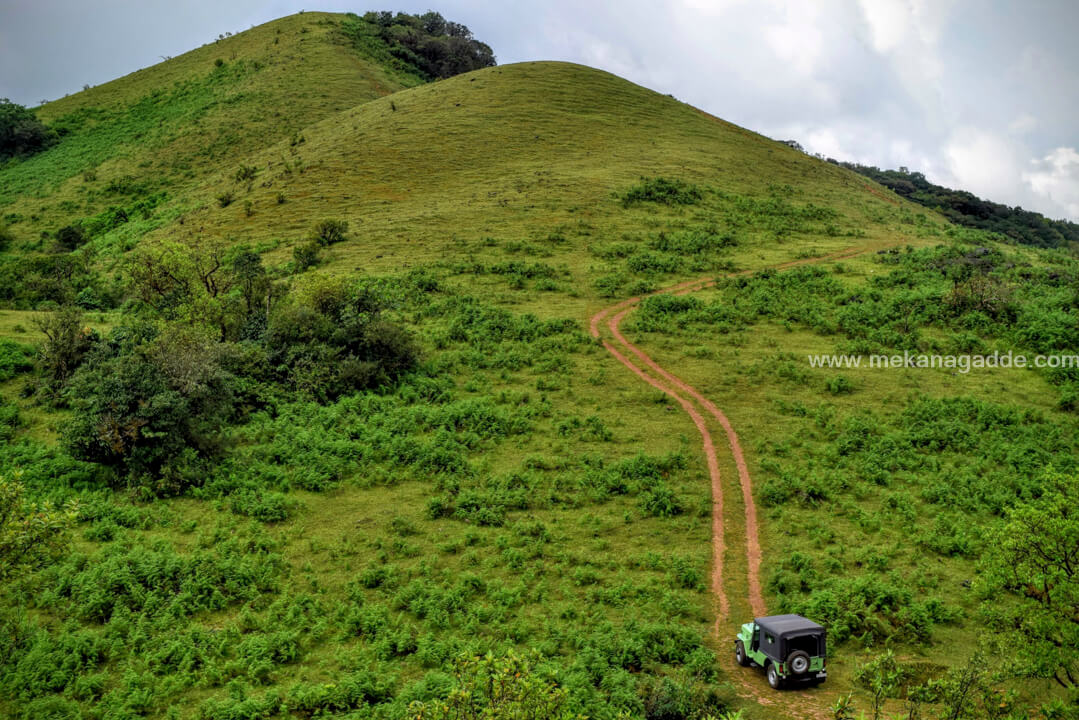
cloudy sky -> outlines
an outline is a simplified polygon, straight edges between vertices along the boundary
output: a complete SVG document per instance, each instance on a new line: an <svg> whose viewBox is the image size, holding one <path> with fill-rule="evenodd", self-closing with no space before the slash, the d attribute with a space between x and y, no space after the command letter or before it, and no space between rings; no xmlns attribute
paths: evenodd
<svg viewBox="0 0 1079 720"><path fill-rule="evenodd" d="M366 6L329 0L307 7L302 0L0 0L0 95L30 106L116 77L206 43L225 31L235 32L301 9L363 12L368 9L435 10L470 27L476 36L492 46L500 63L541 59L567 60L600 67L774 138L799 140L810 152L880 166L919 169L935 182L969 190L993 200L1079 221L1079 41L1079 3L1068 0L673 0L664 3L639 0L553 0L521 2L466 0L421 0L418 4L381 0Z"/></svg>

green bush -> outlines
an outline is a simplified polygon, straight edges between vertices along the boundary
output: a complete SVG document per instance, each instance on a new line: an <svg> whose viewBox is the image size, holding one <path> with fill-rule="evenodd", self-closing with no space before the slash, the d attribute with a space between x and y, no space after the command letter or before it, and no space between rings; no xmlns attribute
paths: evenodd
<svg viewBox="0 0 1079 720"><path fill-rule="evenodd" d="M307 295L281 307L271 315L265 341L272 367L278 368L281 379L321 400L329 400L351 391L373 387L393 381L415 367L418 361L418 348L408 332L384 317L384 301L374 292L359 286L331 280L312 285Z"/></svg>
<svg viewBox="0 0 1079 720"><path fill-rule="evenodd" d="M647 487L641 491L639 502L641 508L646 514L656 517L672 517L683 513L683 506L671 488L664 483L658 483Z"/></svg>
<svg viewBox="0 0 1079 720"><path fill-rule="evenodd" d="M5 382L20 374L33 370L36 353L33 347L7 339L0 338L0 382Z"/></svg>
<svg viewBox="0 0 1079 720"><path fill-rule="evenodd" d="M300 244L293 249L293 255L296 271L301 272L318 265L321 261L321 249L322 245L316 241L311 241Z"/></svg>
<svg viewBox="0 0 1079 720"><path fill-rule="evenodd" d="M46 381L54 391L59 391L71 376L80 366L83 360L98 342L99 338L94 331L84 326L82 310L75 307L66 307L34 320L37 327L46 336L38 351L37 364Z"/></svg>
<svg viewBox="0 0 1079 720"><path fill-rule="evenodd" d="M632 187L620 197L624 208L643 202L650 202L668 205L689 205L699 203L703 198L703 191L698 186L676 179L669 179L661 177L647 178L642 177L640 183Z"/></svg>
<svg viewBox="0 0 1079 720"><path fill-rule="evenodd" d="M68 225L57 230L56 237L57 243L64 249L68 251L73 251L85 243L88 239L84 230L80 225Z"/></svg>
<svg viewBox="0 0 1079 720"><path fill-rule="evenodd" d="M162 334L119 328L71 378L64 395L76 413L62 428L63 443L73 457L115 468L121 479L157 493L170 493L202 481L202 461L219 453L219 428L233 410L230 377L221 369L214 347L198 334L179 330Z"/></svg>
<svg viewBox="0 0 1079 720"><path fill-rule="evenodd" d="M0 98L0 160L15 156L28 155L46 148L56 141L56 135L37 119L34 112L5 98Z"/></svg>
<svg viewBox="0 0 1079 720"><path fill-rule="evenodd" d="M18 407L9 403L0 396L0 441L5 443L10 441L21 424L21 420Z"/></svg>
<svg viewBox="0 0 1079 720"><path fill-rule="evenodd" d="M0 225L0 252L6 251L11 247L15 240L15 236L11 229L5 225Z"/></svg>
<svg viewBox="0 0 1079 720"><path fill-rule="evenodd" d="M312 234L312 240L324 247L338 243L347 240L348 222L340 220L327 219L317 223L313 229Z"/></svg>

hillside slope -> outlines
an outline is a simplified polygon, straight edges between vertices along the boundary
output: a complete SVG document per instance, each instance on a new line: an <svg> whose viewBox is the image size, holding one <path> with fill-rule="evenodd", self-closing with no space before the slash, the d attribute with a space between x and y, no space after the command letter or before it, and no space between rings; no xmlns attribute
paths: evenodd
<svg viewBox="0 0 1079 720"><path fill-rule="evenodd" d="M244 161L259 168L258 181L248 194L237 194L253 209L217 207L213 197L238 186L225 170L204 183L195 201L200 208L184 218L183 234L233 237L249 241L298 240L314 220L332 216L352 222L357 240L340 251L370 269L440 257L450 242L487 236L525 240L585 228L611 235L639 228L639 217L622 209L615 195L643 176L670 176L715 186L733 208L744 197L766 198L777 193L798 202L836 209L831 234L863 228L871 234L887 231L879 220L896 212L899 201L857 175L805 156L771 140L712 117L692 107L598 70L566 63L534 62L481 70L412 89L337 114L304 130L304 145L283 142ZM571 256L584 248L577 242L564 250Z"/></svg>
<svg viewBox="0 0 1079 720"><path fill-rule="evenodd" d="M154 206L182 200L186 187L194 180L284 138L329 115L395 91L416 80L384 68L361 55L342 31L343 14L304 13L276 20L229 37L222 37L183 55L41 106L37 115L61 134L61 142L43 153L0 167L0 209L18 237L28 240L111 206L123 207L157 193L166 193L150 203Z"/></svg>

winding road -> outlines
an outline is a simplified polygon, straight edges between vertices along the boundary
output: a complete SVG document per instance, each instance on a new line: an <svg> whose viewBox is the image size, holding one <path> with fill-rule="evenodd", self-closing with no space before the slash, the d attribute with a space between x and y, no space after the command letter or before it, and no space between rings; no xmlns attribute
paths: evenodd
<svg viewBox="0 0 1079 720"><path fill-rule="evenodd" d="M738 475L744 506L746 572L745 584L746 599L753 616L767 615L767 607L762 594L760 575L762 556L756 507L753 495L753 484L737 434L730 420L715 404L686 382L661 366L637 346L625 338L620 329L621 321L642 301L642 297L629 298L599 312L591 318L590 331L616 359L642 380L672 398L690 417L700 434L712 488L712 535L713 553L712 588L718 607L715 629L719 641L727 633L733 635L733 626L726 628L725 623L729 624L730 601L725 587L724 558L726 551L724 536L724 500L715 441L709 428L707 417L714 419L725 434ZM820 718L828 716L827 705L821 693L806 691L777 694L771 691L767 694L756 686L764 684L763 676L750 678L743 668L737 668L740 672L732 674L732 678L743 692L762 704L799 718ZM811 263L841 260L865 253L875 248L862 247L823 256L796 260L733 274L729 276L745 275L765 269L780 270ZM686 294L714 286L715 279L704 278L683 282L650 294ZM735 582L730 587L743 587L743 583ZM609 337L603 335L604 324Z"/></svg>

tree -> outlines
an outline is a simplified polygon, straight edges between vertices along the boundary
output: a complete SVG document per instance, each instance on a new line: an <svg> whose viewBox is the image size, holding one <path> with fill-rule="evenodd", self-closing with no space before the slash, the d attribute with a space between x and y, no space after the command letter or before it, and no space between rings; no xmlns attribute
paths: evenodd
<svg viewBox="0 0 1079 720"><path fill-rule="evenodd" d="M1009 512L1006 524L988 543L994 549L986 561L984 584L986 611L992 626L1001 628L1007 639L1006 646L1017 674L1024 677L1052 679L1062 687L1073 691L1079 689L1079 477L1049 473L1043 494L1035 500L1018 505ZM1000 591L1008 592L1017 602L1001 602Z"/></svg>
<svg viewBox="0 0 1079 720"><path fill-rule="evenodd" d="M39 121L33 111L4 98L0 98L0 160L14 156L30 154L43 149L55 141L55 134Z"/></svg>
<svg viewBox="0 0 1079 720"><path fill-rule="evenodd" d="M321 278L306 286L303 291L289 303L283 304L271 314L265 340L271 366L278 369L279 379L322 400L333 399L344 394L390 382L415 367L418 361L418 349L410 335L401 327L384 318L385 302L374 291L339 278Z"/></svg>
<svg viewBox="0 0 1079 720"><path fill-rule="evenodd" d="M85 244L88 239L84 229L79 225L68 225L59 229L56 233L56 239L58 244L65 250L72 251Z"/></svg>
<svg viewBox="0 0 1079 720"><path fill-rule="evenodd" d="M74 524L78 514L78 507L72 502L59 509L48 503L36 504L29 502L25 497L25 490L17 473L13 479L0 476L0 578L9 578L21 569L42 563L56 556L66 547L67 531Z"/></svg>
<svg viewBox="0 0 1079 720"><path fill-rule="evenodd" d="M230 376L220 368L219 345L198 328L174 326L159 333L151 328L117 328L70 379L65 395L75 414L62 428L62 441L74 458L114 467L120 479L158 494L173 493L200 481L205 461L219 454L219 431L233 409Z"/></svg>
<svg viewBox="0 0 1079 720"><path fill-rule="evenodd" d="M230 295L236 284L236 278L230 267L229 259L232 251L227 240L199 238L188 242L167 241L136 249L127 260L126 272L131 289L140 300L168 320L182 320L194 325L202 325L214 328L222 340L235 336L243 321L238 299Z"/></svg>
<svg viewBox="0 0 1079 720"><path fill-rule="evenodd" d="M39 350L38 365L47 382L54 390L58 390L75 371L98 338L94 331L84 326L82 312L78 307L69 306L35 319L34 324L46 337Z"/></svg>

